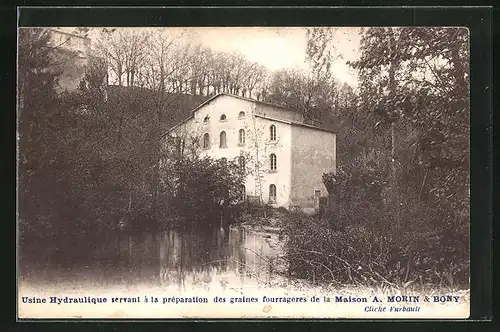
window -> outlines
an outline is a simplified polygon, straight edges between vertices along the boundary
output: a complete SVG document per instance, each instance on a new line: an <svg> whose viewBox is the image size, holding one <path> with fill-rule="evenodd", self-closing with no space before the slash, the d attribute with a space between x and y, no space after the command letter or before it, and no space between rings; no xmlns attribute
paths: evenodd
<svg viewBox="0 0 500 332"><path fill-rule="evenodd" d="M203 148L207 149L210 148L210 135L207 133L205 133L203 137Z"/></svg>
<svg viewBox="0 0 500 332"><path fill-rule="evenodd" d="M242 111L240 111L238 117L238 119L244 119L245 117L245 113Z"/></svg>
<svg viewBox="0 0 500 332"><path fill-rule="evenodd" d="M276 203L276 199L277 195L276 190L276 186L273 184L272 183L269 187L269 201L272 203Z"/></svg>
<svg viewBox="0 0 500 332"><path fill-rule="evenodd" d="M240 156L238 160L239 163L239 167L241 172L245 172L245 158L244 156Z"/></svg>
<svg viewBox="0 0 500 332"><path fill-rule="evenodd" d="M240 129L239 132L239 145L244 145L245 143L245 131L242 129Z"/></svg>
<svg viewBox="0 0 500 332"><path fill-rule="evenodd" d="M220 148L227 148L226 133L227 132L223 131L220 134Z"/></svg>
<svg viewBox="0 0 500 332"><path fill-rule="evenodd" d="M275 141L276 139L276 127L275 125L271 125L270 128L270 139L271 141Z"/></svg>
<svg viewBox="0 0 500 332"><path fill-rule="evenodd" d="M203 121L204 123L208 123L210 119L211 118L207 115L204 119Z"/></svg>
<svg viewBox="0 0 500 332"><path fill-rule="evenodd" d="M226 121L227 119L225 114L222 114L220 117L220 121Z"/></svg>
<svg viewBox="0 0 500 332"><path fill-rule="evenodd" d="M273 171L275 171L277 167L277 158L275 154L271 154L270 157L270 169Z"/></svg>
<svg viewBox="0 0 500 332"><path fill-rule="evenodd" d="M320 198L321 196L321 191L319 190L315 190L315 196L314 194L315 198Z"/></svg>

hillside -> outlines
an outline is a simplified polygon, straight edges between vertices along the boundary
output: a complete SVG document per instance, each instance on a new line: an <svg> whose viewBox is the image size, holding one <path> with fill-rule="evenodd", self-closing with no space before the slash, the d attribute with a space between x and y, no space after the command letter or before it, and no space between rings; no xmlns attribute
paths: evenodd
<svg viewBox="0 0 500 332"><path fill-rule="evenodd" d="M113 103L127 102L127 108L132 112L138 112L143 113L154 109L154 91L145 88L110 85L108 89L109 99ZM204 96L187 94L167 93L164 101L168 104L163 124L164 128L169 128L179 123L189 117L193 109L213 96ZM324 118L321 124L315 124L319 127L339 133L340 130L337 117L333 114L329 113ZM283 104L282 106L287 106Z"/></svg>
<svg viewBox="0 0 500 332"><path fill-rule="evenodd" d="M128 104L127 109L131 112L135 112L139 113L144 112L149 112L154 110L155 92L149 89L136 87L129 87L110 85L108 88L108 94L109 102L113 104L120 104L124 102ZM167 93L164 101L167 106L163 125L168 128L173 126L190 116L192 110L211 97L209 96L201 96L185 94Z"/></svg>

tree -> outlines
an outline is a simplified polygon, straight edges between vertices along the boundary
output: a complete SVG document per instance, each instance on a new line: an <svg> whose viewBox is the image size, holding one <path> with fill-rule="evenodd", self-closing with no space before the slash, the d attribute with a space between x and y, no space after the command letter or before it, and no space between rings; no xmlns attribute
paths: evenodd
<svg viewBox="0 0 500 332"><path fill-rule="evenodd" d="M424 255L406 256L408 267L415 263L421 269L431 269L438 275L445 273L450 275L459 274L462 281L467 281L468 262L469 174L469 86L468 37L467 30L462 28L370 28L361 30L360 58L349 64L359 72L360 85L357 98L353 98L353 103L344 110L337 108L341 130L339 140L347 143L347 157L339 147L339 158L345 166L346 175L374 171L381 174L380 182L389 184L382 193L385 204L368 218L364 227L373 232L381 227L377 223L382 218L391 225L392 229L386 230L388 238L396 236L390 245L401 247L429 248ZM323 39L311 40L310 56L317 59L324 59L325 50L332 39L325 35ZM348 193L347 203L340 207L350 209L349 204L358 198L354 193ZM429 266L430 257L435 257L434 266ZM317 67L324 67L321 61L316 61ZM327 175L327 179L337 177L333 173Z"/></svg>
<svg viewBox="0 0 500 332"><path fill-rule="evenodd" d="M392 124L396 119L403 118L407 124L418 131L413 143L414 155L409 162L417 167L408 169L409 173L420 174L421 178L412 180L420 184L420 192L433 192L429 198L447 206L452 198L452 205L465 215L468 193L468 124L469 120L468 65L467 29L455 28L409 28L391 29L373 28L366 31L362 40L362 57L352 65L360 70L365 92L372 96L368 101L381 116L383 120ZM395 156L396 146L395 135L391 135L393 139L391 152L394 166L404 160ZM374 84L378 84L379 93L373 95ZM454 184L445 179L454 178ZM444 200L440 195L446 195Z"/></svg>
<svg viewBox="0 0 500 332"><path fill-rule="evenodd" d="M315 76L323 76L332 77L331 68L334 61L341 57L341 55L336 48L333 42L333 38L339 28L321 27L314 27L312 28L306 28L306 35L307 41L306 52L307 58L311 64L313 72Z"/></svg>
<svg viewBox="0 0 500 332"><path fill-rule="evenodd" d="M255 62L250 62L246 64L244 81L243 84L242 95L250 98L254 97L254 92L259 85L266 79L267 72L265 67Z"/></svg>
<svg viewBox="0 0 500 332"><path fill-rule="evenodd" d="M51 205L47 204L55 193L51 192L43 194L39 188L51 188L53 184L53 177L52 166L57 159L57 152L53 143L60 133L60 129L55 122L48 121L48 117L58 120L57 107L57 96L55 90L57 79L57 73L52 70L52 59L50 41L50 33L47 29L27 28L20 28L19 33L18 58L18 139L19 157L18 161L19 171L19 221L20 239L23 244L28 243L33 239L32 235L37 232L42 236L50 236L52 229L49 216L56 211ZM39 215L37 219L32 218Z"/></svg>
<svg viewBox="0 0 500 332"><path fill-rule="evenodd" d="M110 210L109 206L117 203L107 195L119 186L102 186L102 175L107 170L104 156L109 152L107 135L109 118L106 109L104 83L105 74L91 66L78 91L57 93L55 89L60 68L58 63L65 54L70 60L74 55L66 50L62 52L52 43L49 30L45 29L24 29L20 29L19 57L20 74L19 143L20 158L19 163L20 178L19 183L20 230L23 253L41 255L40 259L48 259L58 258L60 262L69 262L62 258L75 258L86 250L90 242L82 241L99 228L112 226L106 218ZM55 252L48 253L36 243L49 243L53 245L44 247ZM97 222L98 218L104 218L108 223Z"/></svg>
<svg viewBox="0 0 500 332"><path fill-rule="evenodd" d="M137 32L124 29L109 29L103 28L100 33L100 37L97 42L95 49L106 61L112 73L112 80L120 86L124 85L129 86L135 86L139 72L145 58L146 53L144 50L149 35L145 32Z"/></svg>
<svg viewBox="0 0 500 332"><path fill-rule="evenodd" d="M295 110L300 113L308 120L325 118L327 114L331 112L334 107L334 102L337 91L337 81L326 76L316 77L310 73L294 69L285 69L274 72L271 76L264 100L270 102L277 103Z"/></svg>

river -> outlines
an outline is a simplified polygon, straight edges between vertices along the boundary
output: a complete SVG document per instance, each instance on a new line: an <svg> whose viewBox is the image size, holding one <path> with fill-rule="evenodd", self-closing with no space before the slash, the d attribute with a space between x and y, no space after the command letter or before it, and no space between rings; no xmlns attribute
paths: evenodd
<svg viewBox="0 0 500 332"><path fill-rule="evenodd" d="M234 288L252 285L265 285L270 283L286 270L282 257L282 243L276 234L262 233L238 227L226 231L220 230L210 235L193 232L189 233L182 233L171 230L155 234L129 235L125 233L118 233L106 242L94 247L94 252L90 253L95 259L93 264L78 264L78 262L69 267L59 268L52 266L21 266L20 279L27 283L40 284L48 281L60 284L86 285L90 284L94 287L118 285L140 285L170 287L174 286L181 290L202 286L208 291L213 285Z"/></svg>
<svg viewBox="0 0 500 332"><path fill-rule="evenodd" d="M361 286L339 286L314 284L288 277L283 257L283 241L275 234L263 233L242 228L231 228L228 232L218 231L212 234L186 233L167 231L155 234L146 233L134 236L119 232L87 254L95 259L92 264L75 262L68 267L57 267L44 263L19 266L18 291L18 303L19 317L34 318L242 318L248 317L317 318L380 317L379 306L371 304L373 296L383 297L405 295L407 291L403 289L381 289ZM382 315L386 318L449 317L465 317L469 314L468 294L461 294L461 305L422 304L418 312L390 311ZM347 304L337 298L349 299ZM71 304L72 299L76 299L77 304Z"/></svg>

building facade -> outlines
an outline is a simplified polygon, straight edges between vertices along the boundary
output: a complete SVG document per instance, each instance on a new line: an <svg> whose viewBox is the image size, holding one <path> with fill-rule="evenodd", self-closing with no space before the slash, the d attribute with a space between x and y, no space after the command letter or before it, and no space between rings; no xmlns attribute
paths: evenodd
<svg viewBox="0 0 500 332"><path fill-rule="evenodd" d="M58 83L55 89L59 92L68 91L70 92L75 90L79 87L80 83L89 70L100 71L104 76L104 85L107 86L107 67L104 59L92 55L91 48L91 39L87 37L82 36L58 29L50 29L47 30L50 35L50 44L53 49L52 53L54 70L58 73Z"/></svg>
<svg viewBox="0 0 500 332"><path fill-rule="evenodd" d="M242 189L242 198L258 199L262 203L284 208L299 207L307 211L312 211L318 207L319 198L327 196L327 192L322 182L322 175L326 172L334 171L336 167L336 135L332 132L314 125L306 124L302 114L280 106L238 96L225 94L218 94L197 107L192 113L190 117L170 130L171 135L187 140L196 145L195 153L204 156L233 160L239 164L246 176L245 185Z"/></svg>

